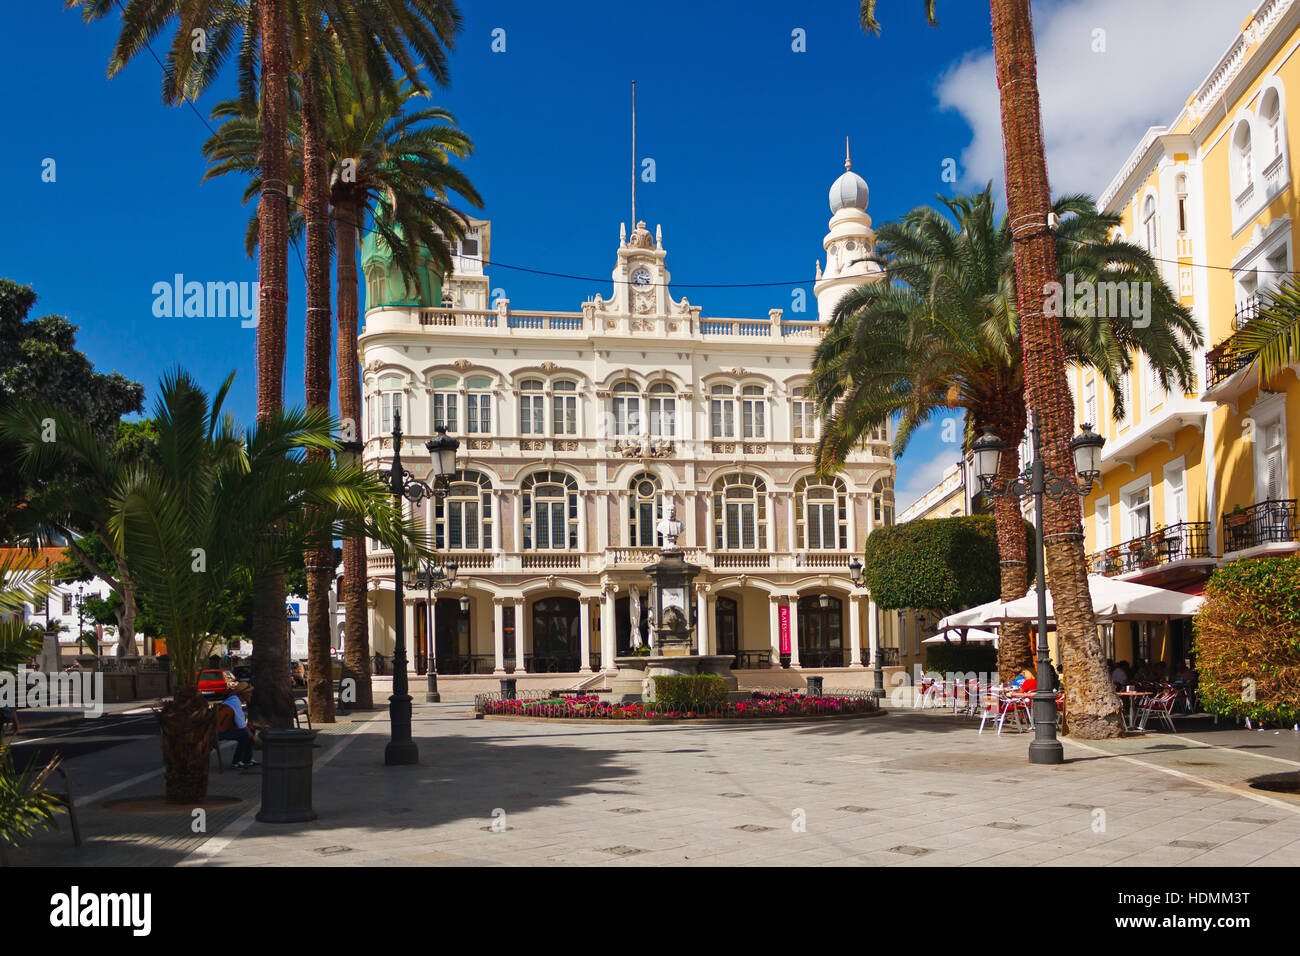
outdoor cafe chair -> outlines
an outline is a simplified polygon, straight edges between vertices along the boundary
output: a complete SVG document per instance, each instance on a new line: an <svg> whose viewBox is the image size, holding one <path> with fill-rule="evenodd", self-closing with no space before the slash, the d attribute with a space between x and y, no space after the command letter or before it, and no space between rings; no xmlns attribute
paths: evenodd
<svg viewBox="0 0 1300 956"><path fill-rule="evenodd" d="M999 736L1008 717L1013 715L1019 731L1027 724L1031 727L1029 701L1024 698L1015 698L999 693L986 699L983 706L980 727L978 733L981 735L988 720L996 720Z"/></svg>
<svg viewBox="0 0 1300 956"><path fill-rule="evenodd" d="M1143 702L1140 707L1141 712L1137 726L1138 731L1145 732L1148 719L1152 716L1158 717L1171 731L1176 730L1172 718L1173 705L1178 695L1176 691L1168 690L1159 693Z"/></svg>

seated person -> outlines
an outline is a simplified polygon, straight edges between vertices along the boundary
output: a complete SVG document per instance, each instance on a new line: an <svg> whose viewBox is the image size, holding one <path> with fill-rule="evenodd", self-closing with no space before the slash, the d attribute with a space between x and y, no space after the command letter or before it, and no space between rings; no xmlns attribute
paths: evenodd
<svg viewBox="0 0 1300 956"><path fill-rule="evenodd" d="M1127 685L1130 681L1128 666L1128 662L1121 660L1111 672L1111 679L1114 684L1121 687Z"/></svg>
<svg viewBox="0 0 1300 956"><path fill-rule="evenodd" d="M1031 693L1037 691L1037 680L1033 671L1028 668L1024 668L1013 682L1013 684L1021 693Z"/></svg>
<svg viewBox="0 0 1300 956"><path fill-rule="evenodd" d="M241 769L258 766L258 762L252 759L253 737L248 724L245 708L248 701L251 697L252 686L246 682L240 682L233 687L229 696L220 703L217 726L219 739L236 741L237 745L235 754L231 764L232 768Z"/></svg>

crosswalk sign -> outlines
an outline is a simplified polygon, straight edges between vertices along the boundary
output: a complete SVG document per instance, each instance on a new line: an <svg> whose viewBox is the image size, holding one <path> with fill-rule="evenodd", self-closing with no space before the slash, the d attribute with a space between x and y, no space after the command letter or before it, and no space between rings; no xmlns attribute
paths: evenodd
<svg viewBox="0 0 1300 956"><path fill-rule="evenodd" d="M299 607L298 603L288 603L286 606L286 616L288 621L293 622L298 621L300 616Z"/></svg>

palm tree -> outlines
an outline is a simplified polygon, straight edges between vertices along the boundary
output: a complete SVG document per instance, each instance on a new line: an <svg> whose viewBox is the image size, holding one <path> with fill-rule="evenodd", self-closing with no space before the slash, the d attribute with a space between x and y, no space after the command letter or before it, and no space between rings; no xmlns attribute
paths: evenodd
<svg viewBox="0 0 1300 956"><path fill-rule="evenodd" d="M109 499L110 529L115 543L126 556L141 595L158 618L175 672L177 688L160 712L167 795L173 801L197 801L205 796L214 713L198 692L197 679L204 660L222 633L230 597L239 593L249 567L283 570L288 555L333 530L359 531L392 543L399 553L423 550L424 533L416 522L405 522L380 478L306 453L313 450L336 451L333 419L318 411L284 410L242 432L222 407L234 376L228 378L212 400L182 371L163 377L155 410L158 433L158 459L122 474ZM72 464L81 463L76 447L59 442L53 452ZM60 433L72 423L64 413L42 407Z"/></svg>
<svg viewBox="0 0 1300 956"><path fill-rule="evenodd" d="M990 187L976 195L941 200L948 214L925 206L879 228L875 261L884 267L884 278L847 293L814 357L813 384L826 425L817 452L817 467L825 473L842 468L846 453L870 432L898 416L894 453L902 454L916 430L941 409L965 409L968 446L976 425L990 425L1010 450L1002 458L1000 480L1009 481L1020 472L1018 449L1026 423L1024 372L1013 260L1013 238L1008 220L996 221ZM1135 350L1145 353L1164 385L1191 389L1195 373L1190 347L1201 345L1201 334L1192 316L1164 283L1148 253L1134 244L1107 239L1120 219L1098 212L1089 196L1059 197L1053 208L1061 221L1054 238L1063 270L1089 282L1150 282L1154 290L1149 324L1072 310L1061 318L1069 362L1096 370L1111 389L1117 419L1124 414L1122 377L1131 367ZM1024 524L1018 506L1007 498L994 501L1001 559L1001 597L1007 601L1022 596L1028 586ZM1026 625L1005 626L999 646L999 670L1005 678L1032 664L1034 657Z"/></svg>
<svg viewBox="0 0 1300 956"><path fill-rule="evenodd" d="M1027 400L1038 416L1043 461L1048 471L1061 475L1074 474L1068 444L1073 427L1073 403L1066 375L1066 347L1060 321L1045 309L1046 284L1060 274L1048 216L1051 208L1037 78L1030 0L990 0L993 46L1001 108L1008 215L1013 227L1014 260ZM1046 574L1054 599L1056 624L1064 668L1073 675L1066 689L1066 712L1071 734L1086 739L1112 738L1122 733L1121 706L1107 672L1091 604L1083 542L1081 505L1076 495L1044 499L1043 527L1046 544ZM877 35L876 0L860 0L859 13L862 28ZM923 0L928 22L935 24L935 0Z"/></svg>
<svg viewBox="0 0 1300 956"><path fill-rule="evenodd" d="M428 95L423 87L404 85L393 95L379 94L344 63L326 76L327 95L323 99L326 147L330 172L331 213L338 264L337 289L337 339L340 416L346 440L360 439L362 412L356 344L359 309L356 237L367 219L409 281L414 282L421 259L427 256L436 271L451 269L450 241L463 236L466 218L450 204L452 192L479 208L483 201L470 181L453 163L472 154L473 144L445 109L417 104ZM364 542L360 537L343 540L344 666L357 683L357 707L372 707L366 598L367 586ZM203 145L209 164L205 179L237 171L251 176L244 198L257 194L260 177L257 166L259 132L257 120L233 100L218 104L211 115L222 122L217 133ZM290 182L300 181L304 140L299 127L290 122ZM250 218L246 242L251 250L257 242L257 220ZM294 232L305 225L305 217L295 217L289 225Z"/></svg>

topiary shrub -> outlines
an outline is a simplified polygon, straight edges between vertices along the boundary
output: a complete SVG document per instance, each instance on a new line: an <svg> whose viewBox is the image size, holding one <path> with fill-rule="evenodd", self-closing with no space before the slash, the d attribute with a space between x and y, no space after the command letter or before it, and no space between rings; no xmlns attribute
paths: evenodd
<svg viewBox="0 0 1300 956"><path fill-rule="evenodd" d="M925 645L925 672L936 671L943 674L954 673L997 673L997 652L991 644L953 643Z"/></svg>
<svg viewBox="0 0 1300 956"><path fill-rule="evenodd" d="M678 675L674 676L653 676L655 709L678 712L705 712L726 702L728 694L728 684L724 678L716 675Z"/></svg>
<svg viewBox="0 0 1300 956"><path fill-rule="evenodd" d="M995 519L991 516L963 516L913 521L894 526L877 528L867 537L863 561L865 582L878 606L884 609L934 609L951 611L984 603L1000 596L1001 573ZM1029 580L1033 581L1032 555L1027 554ZM1033 541L1033 530L1026 522L1028 541Z"/></svg>
<svg viewBox="0 0 1300 956"><path fill-rule="evenodd" d="M1234 562L1214 571L1205 589L1205 603L1193 620L1199 700L1204 709L1212 713L1290 726L1300 721L1300 555Z"/></svg>

